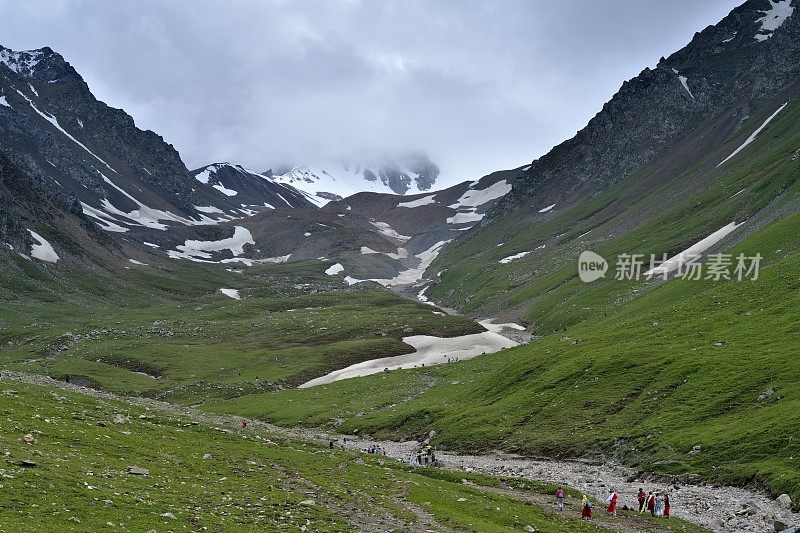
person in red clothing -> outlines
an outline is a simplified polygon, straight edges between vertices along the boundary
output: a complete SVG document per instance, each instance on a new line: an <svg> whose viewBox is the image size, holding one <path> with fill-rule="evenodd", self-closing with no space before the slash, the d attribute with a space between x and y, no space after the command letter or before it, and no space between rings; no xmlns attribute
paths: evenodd
<svg viewBox="0 0 800 533"><path fill-rule="evenodd" d="M670 499L668 493L665 493L664 498L664 509L663 514L664 518L669 518L670 512Z"/></svg>
<svg viewBox="0 0 800 533"><path fill-rule="evenodd" d="M639 512L644 512L647 495L643 489L644 488L640 488L638 492L637 497L639 505Z"/></svg>
<svg viewBox="0 0 800 533"><path fill-rule="evenodd" d="M610 493L607 499L608 505L606 510L607 514L616 516L616 510L617 506L618 494L614 490L610 490Z"/></svg>
<svg viewBox="0 0 800 533"><path fill-rule="evenodd" d="M592 503L584 493L581 504L581 520L592 520Z"/></svg>
<svg viewBox="0 0 800 533"><path fill-rule="evenodd" d="M655 511L656 499L654 494L650 491L647 498L646 507L649 512L654 516L655 515Z"/></svg>

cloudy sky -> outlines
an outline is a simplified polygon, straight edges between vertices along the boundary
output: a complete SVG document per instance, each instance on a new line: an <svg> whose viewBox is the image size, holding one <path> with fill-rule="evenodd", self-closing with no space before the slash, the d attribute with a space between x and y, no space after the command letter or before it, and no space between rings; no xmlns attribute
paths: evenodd
<svg viewBox="0 0 800 533"><path fill-rule="evenodd" d="M489 171L523 165L579 130L617 90L623 81L688 43L694 33L719 20L739 3L735 0L500 0L240 0L236 1L182 0L0 0L0 44L17 50L51 46L76 67L97 97L132 114L139 126L159 132L179 150L190 169L215 161L234 161L260 171L282 162L316 164L335 158L423 149L441 166L449 183L479 177Z"/></svg>

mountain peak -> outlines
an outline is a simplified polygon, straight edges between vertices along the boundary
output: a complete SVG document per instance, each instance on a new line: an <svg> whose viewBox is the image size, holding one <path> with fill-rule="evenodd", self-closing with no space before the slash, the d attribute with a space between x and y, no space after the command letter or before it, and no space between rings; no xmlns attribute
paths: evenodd
<svg viewBox="0 0 800 533"><path fill-rule="evenodd" d="M319 204L349 196L361 192L381 192L404 195L430 191L440 175L440 168L421 152L411 152L395 157L364 158L358 161L350 160L321 164L282 165L264 173L278 182L289 184L316 197Z"/></svg>
<svg viewBox="0 0 800 533"><path fill-rule="evenodd" d="M31 76L39 63L46 57L54 53L49 47L39 49L23 51L15 51L0 45L0 64L3 64L10 69L18 74L25 76Z"/></svg>

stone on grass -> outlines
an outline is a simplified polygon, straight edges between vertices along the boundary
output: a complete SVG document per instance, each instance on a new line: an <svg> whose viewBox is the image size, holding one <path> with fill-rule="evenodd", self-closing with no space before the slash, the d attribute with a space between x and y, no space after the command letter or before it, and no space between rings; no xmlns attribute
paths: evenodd
<svg viewBox="0 0 800 533"><path fill-rule="evenodd" d="M129 466L126 470L128 474L137 475L142 475L144 476L149 475L149 470L141 467L135 466Z"/></svg>
<svg viewBox="0 0 800 533"><path fill-rule="evenodd" d="M775 393L774 389L770 387L763 392L758 396L756 401L759 402L763 401L767 399Z"/></svg>
<svg viewBox="0 0 800 533"><path fill-rule="evenodd" d="M790 509L792 504L792 502L791 497L787 494L781 494L777 499L778 504L783 508L786 509Z"/></svg>

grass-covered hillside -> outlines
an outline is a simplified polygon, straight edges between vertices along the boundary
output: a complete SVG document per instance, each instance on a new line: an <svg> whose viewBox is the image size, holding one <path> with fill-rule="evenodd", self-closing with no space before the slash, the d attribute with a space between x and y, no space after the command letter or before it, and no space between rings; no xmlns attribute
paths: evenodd
<svg viewBox="0 0 800 533"><path fill-rule="evenodd" d="M7 531L299 531L519 531L528 526L548 533L610 531L600 526L579 521L574 492L570 492L569 511L561 514L529 502L538 498L549 503L552 486L466 474L450 475L430 469L416 469L384 457L363 455L282 436L257 428L239 429L234 418L203 419L117 401L3 379L0 383L0 449L3 455L0 501L0 529ZM702 531L682 521L664 525L662 520L647 531ZM500 487L513 488L513 494L497 492Z"/></svg>
<svg viewBox="0 0 800 533"><path fill-rule="evenodd" d="M719 124L713 123L696 129L664 155L595 195L566 195L551 211L539 214L536 199L518 209L503 213L445 249L429 269L429 277L438 280L426 292L433 300L472 314L488 316L507 316L519 320L541 334L560 330L623 305L642 288L606 279L587 286L577 277L577 259L582 250L594 250L611 262L608 278L613 277L617 254L643 254L649 264L650 254L673 256L733 221L744 224L724 240L722 247L740 241L770 221L800 210L800 156L800 98L796 94L749 146L721 165L717 165L773 114L773 106L754 114L719 148L707 151L700 150ZM525 251L529 254L503 264L499 261Z"/></svg>
<svg viewBox="0 0 800 533"><path fill-rule="evenodd" d="M147 266L123 270L118 278L99 278L68 270L42 271L40 265L11 254L16 267L2 280L4 303L0 312L0 367L46 374L57 378L109 391L146 395L183 403L236 397L243 394L295 386L307 380L363 360L412 352L413 348L401 342L402 337L414 334L453 336L483 330L469 318L433 314L431 307L411 302L371 284L343 290L340 280L324 275L324 263L258 266L240 273L182 262L171 264L171 270ZM219 288L239 289L241 301L221 294Z"/></svg>
<svg viewBox="0 0 800 533"><path fill-rule="evenodd" d="M340 431L399 438L424 435L435 429L437 445L470 452L500 449L554 457L587 457L619 460L646 470L670 474L687 474L725 483L764 485L775 494L785 492L800 500L800 443L795 436L800 430L800 396L798 348L800 339L800 216L796 213L765 225L729 252L761 255L766 258L757 281L660 281L629 283L626 304L588 310L584 320L521 347L454 365L390 373L338 382L327 386L250 396L214 405L207 408L256 416L284 424L323 425L336 418L341 423ZM759 396L770 388L774 393L758 401ZM688 454L697 445L701 453Z"/></svg>

